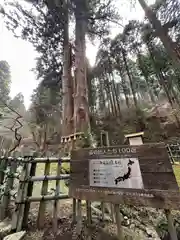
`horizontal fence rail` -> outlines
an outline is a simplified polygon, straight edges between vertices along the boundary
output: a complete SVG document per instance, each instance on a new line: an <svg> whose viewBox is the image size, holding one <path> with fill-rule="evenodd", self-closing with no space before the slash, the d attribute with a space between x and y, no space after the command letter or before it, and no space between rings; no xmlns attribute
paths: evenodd
<svg viewBox="0 0 180 240"><path fill-rule="evenodd" d="M57 196L55 195L50 196L52 195L47 196L45 195L46 196L32 197L27 197L21 201L18 202L18 201L15 203L20 204L28 202L38 202L43 201L58 200L63 200L69 198L67 194L60 194L62 195L57 195Z"/></svg>
<svg viewBox="0 0 180 240"><path fill-rule="evenodd" d="M34 182L37 181L45 181L60 180L68 180L70 178L70 174L62 174L58 176L56 175L42 176L36 177L32 177L24 181Z"/></svg>
<svg viewBox="0 0 180 240"><path fill-rule="evenodd" d="M11 161L13 161L21 163L47 163L47 162L54 163L60 162L61 163L68 163L70 162L70 158L69 157L57 158L53 157L47 158L48 157L43 158L39 158L27 157L29 156L25 157L17 157L19 158L12 157L8 157L2 156L0 159L1 160L5 159Z"/></svg>

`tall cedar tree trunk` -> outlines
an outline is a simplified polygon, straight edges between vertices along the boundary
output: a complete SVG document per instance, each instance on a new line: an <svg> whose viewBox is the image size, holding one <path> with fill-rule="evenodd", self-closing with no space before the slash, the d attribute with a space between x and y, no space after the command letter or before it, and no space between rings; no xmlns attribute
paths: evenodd
<svg viewBox="0 0 180 240"><path fill-rule="evenodd" d="M117 89L115 83L113 74L111 74L110 77L111 77L112 87L112 93L115 97L117 110L118 114L117 116L121 119L122 116L121 111L120 103L118 97Z"/></svg>
<svg viewBox="0 0 180 240"><path fill-rule="evenodd" d="M64 39L63 48L64 53L63 60L63 78L62 82L63 96L62 104L63 110L63 123L62 132L63 130L62 136L66 136L73 133L73 83L71 71L72 67L71 54L71 50L72 52L71 46L69 43L69 25L68 6L68 0L64 0L64 11L65 13L64 18L65 16L64 22L65 20L64 27Z"/></svg>
<svg viewBox="0 0 180 240"><path fill-rule="evenodd" d="M116 100L115 97L113 89L112 82L110 81L110 77L108 73L106 73L106 76L108 83L107 83L109 87L109 94L112 100L114 112L116 117L118 115L117 110Z"/></svg>
<svg viewBox="0 0 180 240"><path fill-rule="evenodd" d="M112 97L110 85L108 77L106 76L107 74L103 77L105 77L104 84L105 82L105 89L107 97L107 98L109 101L111 107L111 111L113 116L116 116L116 111Z"/></svg>
<svg viewBox="0 0 180 240"><path fill-rule="evenodd" d="M86 1L84 0L75 0L75 22L76 20L75 29L75 38L76 36L75 45L75 85L74 106L74 122L75 132L87 132L90 128L89 110L88 101L88 97L87 76L86 70L87 64L86 66L85 49L86 49L85 42L85 37L87 29L87 21L85 17L86 9Z"/></svg>
<svg viewBox="0 0 180 240"><path fill-rule="evenodd" d="M172 40L168 34L168 31L164 28L162 27L161 22L157 19L156 15L151 8L147 5L145 0L139 0L139 2L144 11L146 15L146 16L152 25L155 31L156 31L156 35L159 37L168 53L172 59L174 64L174 66L179 68L180 64L180 57L178 52L176 48L176 45Z"/></svg>
<svg viewBox="0 0 180 240"><path fill-rule="evenodd" d="M100 94L98 94L99 102L100 110L103 112L106 108L106 102L104 90L104 80L103 83L101 78L99 81L99 84Z"/></svg>
<svg viewBox="0 0 180 240"><path fill-rule="evenodd" d="M138 104L136 96L136 92L135 91L133 82L132 77L130 73L129 68L127 62L126 56L126 52L123 48L122 50L122 54L125 67L130 83L131 89L133 96L134 105L135 105L137 112L139 109Z"/></svg>
<svg viewBox="0 0 180 240"><path fill-rule="evenodd" d="M130 108L130 106L128 92L126 81L126 76L122 73L121 69L118 68L118 69L121 79L123 91L124 94L127 107L128 108Z"/></svg>
<svg viewBox="0 0 180 240"><path fill-rule="evenodd" d="M129 98L127 88L126 81L125 77L122 72L121 67L119 67L120 65L120 61L117 61L117 66L118 64L117 71L119 72L121 79L123 91L125 98L126 104L128 108L130 107Z"/></svg>

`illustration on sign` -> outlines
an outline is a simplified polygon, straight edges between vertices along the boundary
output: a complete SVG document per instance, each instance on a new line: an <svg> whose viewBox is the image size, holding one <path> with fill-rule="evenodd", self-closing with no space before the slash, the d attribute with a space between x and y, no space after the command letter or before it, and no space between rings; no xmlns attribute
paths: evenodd
<svg viewBox="0 0 180 240"><path fill-rule="evenodd" d="M122 188L129 188L142 189L143 187L142 175L141 174L138 158L121 158L119 159L94 159L90 160L89 165L90 163L89 168L90 186L95 187L103 187Z"/></svg>

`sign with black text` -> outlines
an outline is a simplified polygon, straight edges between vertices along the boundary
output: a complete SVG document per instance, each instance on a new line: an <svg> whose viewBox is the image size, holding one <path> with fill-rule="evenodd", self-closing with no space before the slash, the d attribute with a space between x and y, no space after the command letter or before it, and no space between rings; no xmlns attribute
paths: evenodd
<svg viewBox="0 0 180 240"><path fill-rule="evenodd" d="M70 166L70 181L69 196L74 198L92 201L102 201L120 204L126 204L138 206L146 206L158 208L166 208L179 209L180 203L180 199L179 190L169 158L165 144L161 143L162 144L147 144L136 146L128 146L106 147L90 149L85 149L77 150L72 152L72 158Z"/></svg>

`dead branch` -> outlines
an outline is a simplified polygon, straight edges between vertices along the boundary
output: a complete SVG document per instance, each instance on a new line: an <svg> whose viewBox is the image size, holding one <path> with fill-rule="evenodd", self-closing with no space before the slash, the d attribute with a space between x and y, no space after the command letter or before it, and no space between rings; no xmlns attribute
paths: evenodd
<svg viewBox="0 0 180 240"><path fill-rule="evenodd" d="M22 139L22 137L20 133L17 132L23 127L23 126L21 122L20 121L20 120L22 117L19 113L10 106L1 98L0 97L0 101L10 110L18 115L14 120L13 124L10 128L6 127L7 128L13 132L14 132L14 134L16 142L12 149L11 148L8 152L8 154L12 152L19 146ZM18 126L14 129L14 128L16 124L17 123L20 125Z"/></svg>

